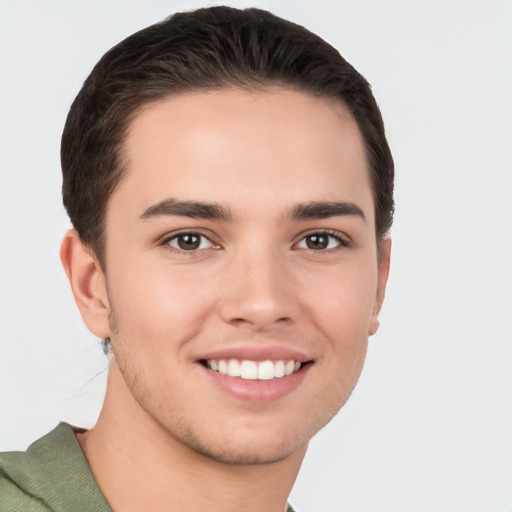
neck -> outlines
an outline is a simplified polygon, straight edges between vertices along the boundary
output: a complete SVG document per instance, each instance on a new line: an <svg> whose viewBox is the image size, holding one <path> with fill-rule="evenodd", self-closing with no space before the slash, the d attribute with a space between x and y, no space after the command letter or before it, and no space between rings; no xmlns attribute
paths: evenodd
<svg viewBox="0 0 512 512"><path fill-rule="evenodd" d="M240 465L225 464L196 452L175 438L148 415L134 399L126 387L117 367L114 362L110 370L105 401L96 426L77 438L101 490L115 512L127 512L143 510L158 512L168 511L171 503L173 512L197 512L207 510L211 512L252 511L284 512L286 503L306 450L306 446L281 461L268 464Z"/></svg>

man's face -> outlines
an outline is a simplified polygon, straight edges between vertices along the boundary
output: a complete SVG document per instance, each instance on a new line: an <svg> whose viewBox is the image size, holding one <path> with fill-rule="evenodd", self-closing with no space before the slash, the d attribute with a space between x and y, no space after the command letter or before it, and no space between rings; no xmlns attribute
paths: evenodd
<svg viewBox="0 0 512 512"><path fill-rule="evenodd" d="M340 103L280 89L253 92L228 90L177 95L148 106L134 119L126 140L127 175L110 200L106 221L106 275L111 307L110 316L112 352L113 393L131 392L146 421L155 423L172 441L212 458L231 463L261 463L279 460L304 449L311 437L337 413L352 391L362 368L368 336L376 330L376 319L387 276L388 244L384 244L382 260L377 259L372 195L362 139L354 119Z"/></svg>

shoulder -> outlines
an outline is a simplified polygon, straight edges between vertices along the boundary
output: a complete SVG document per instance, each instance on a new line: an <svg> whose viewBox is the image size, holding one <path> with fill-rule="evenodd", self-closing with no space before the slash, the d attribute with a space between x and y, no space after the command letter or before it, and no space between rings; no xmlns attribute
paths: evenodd
<svg viewBox="0 0 512 512"><path fill-rule="evenodd" d="M40 479L37 468L32 466L32 458L29 454L30 449L25 452L10 452L0 453L0 512L13 512L21 511L32 512L42 512L51 511L42 494Z"/></svg>
<svg viewBox="0 0 512 512"><path fill-rule="evenodd" d="M23 468L26 464L22 457L17 457L18 453L0 454L0 512L51 512L52 510L42 498L30 491L30 484L26 486L27 480L23 477L26 474Z"/></svg>
<svg viewBox="0 0 512 512"><path fill-rule="evenodd" d="M31 445L26 452L12 452L0 453L0 512L41 512L65 510L80 510L84 512L111 512L110 508L97 485L76 439L74 431L70 425L61 422L54 430Z"/></svg>

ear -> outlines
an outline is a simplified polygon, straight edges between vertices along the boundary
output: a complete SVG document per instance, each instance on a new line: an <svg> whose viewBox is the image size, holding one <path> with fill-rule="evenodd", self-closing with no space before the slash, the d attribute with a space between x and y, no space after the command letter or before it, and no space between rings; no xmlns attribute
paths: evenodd
<svg viewBox="0 0 512 512"><path fill-rule="evenodd" d="M109 303L105 277L100 265L92 251L85 247L80 239L76 230L72 229L66 232L61 245L60 254L61 261L71 286L72 292L84 323L89 330L97 336L104 339L110 337L109 318Z"/></svg>
<svg viewBox="0 0 512 512"><path fill-rule="evenodd" d="M381 245L378 257L377 293L374 311L370 323L369 335L373 335L377 332L379 325L378 317L384 300L387 281L389 275L390 263L391 241L390 237L385 237Z"/></svg>

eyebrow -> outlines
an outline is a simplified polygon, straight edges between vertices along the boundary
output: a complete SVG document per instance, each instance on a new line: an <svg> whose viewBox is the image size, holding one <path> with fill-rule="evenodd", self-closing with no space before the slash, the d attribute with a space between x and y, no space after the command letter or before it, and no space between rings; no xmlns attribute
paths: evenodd
<svg viewBox="0 0 512 512"><path fill-rule="evenodd" d="M355 204L350 202L309 202L311 203L299 204L290 213L289 218L293 220L302 220L323 219L338 216L354 216L359 217L366 223L366 218L361 208Z"/></svg>
<svg viewBox="0 0 512 512"><path fill-rule="evenodd" d="M139 217L142 220L163 216L181 216L200 219L208 219L226 221L231 220L231 214L229 210L222 206L214 203L209 203L194 201L182 201L172 198L168 198L146 209Z"/></svg>
<svg viewBox="0 0 512 512"><path fill-rule="evenodd" d="M168 198L146 209L139 217L142 220L163 216L181 216L199 219L219 220L228 222L232 220L232 216L230 210L216 203L208 203L199 201L179 200L172 198ZM304 220L323 219L338 216L354 216L359 217L366 222L366 218L362 209L355 204L350 202L324 202L316 201L297 205L292 210L287 217L292 220Z"/></svg>

